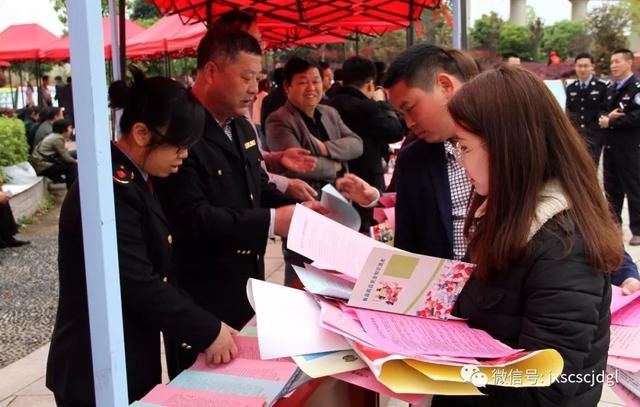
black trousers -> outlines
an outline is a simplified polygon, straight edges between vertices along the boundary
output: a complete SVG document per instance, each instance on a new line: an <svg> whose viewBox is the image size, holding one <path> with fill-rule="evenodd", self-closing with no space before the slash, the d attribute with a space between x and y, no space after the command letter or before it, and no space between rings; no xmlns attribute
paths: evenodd
<svg viewBox="0 0 640 407"><path fill-rule="evenodd" d="M626 145L608 145L604 147L603 161L604 177L604 185L607 198L611 206L619 221L622 222L621 216L624 198L627 197L630 223L630 229L633 235L640 235L640 144L628 144Z"/></svg>
<svg viewBox="0 0 640 407"><path fill-rule="evenodd" d="M70 402L62 399L56 395L54 395L56 404L59 407L95 407L96 403L86 403Z"/></svg>
<svg viewBox="0 0 640 407"><path fill-rule="evenodd" d="M39 175L44 176L50 179L55 182L62 182L63 180L62 175L64 175L64 181L69 189L76 180L77 178L77 164L73 163L58 163L47 169L41 172Z"/></svg>
<svg viewBox="0 0 640 407"><path fill-rule="evenodd" d="M581 129L580 134L582 135L585 142L591 155L595 165L598 169L601 154L603 149L603 140L604 136L601 130L595 129Z"/></svg>
<svg viewBox="0 0 640 407"><path fill-rule="evenodd" d="M0 203L0 241L7 241L17 233L18 229L9 204L8 202L6 203Z"/></svg>

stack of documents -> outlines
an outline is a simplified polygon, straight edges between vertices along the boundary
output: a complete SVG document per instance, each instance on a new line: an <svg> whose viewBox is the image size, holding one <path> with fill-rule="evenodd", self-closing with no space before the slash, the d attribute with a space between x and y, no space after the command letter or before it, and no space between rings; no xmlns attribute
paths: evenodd
<svg viewBox="0 0 640 407"><path fill-rule="evenodd" d="M222 406L258 407L269 406L281 398L286 397L299 386L310 380L290 358L269 360L260 360L258 337L250 335L255 332L255 326L250 324L234 339L239 351L235 359L226 364L212 365L206 363L204 354L200 354L193 366L181 373L167 385L158 385L142 399L133 405L142 407L159 406L173 407L178 406Z"/></svg>
<svg viewBox="0 0 640 407"><path fill-rule="evenodd" d="M640 291L630 295L623 295L622 290L616 286L612 286L612 296L611 309L612 319L611 334L608 363L609 368L617 379L616 393L634 401L633 405L640 405Z"/></svg>
<svg viewBox="0 0 640 407"><path fill-rule="evenodd" d="M557 351L548 349L531 352L510 348L483 331L469 327L466 322L450 316L456 299L475 267L470 264L408 253L375 241L302 206L297 206L289 233L288 248L312 260L312 264L294 268L305 287L304 291L253 279L248 282L248 297L256 312L259 353L263 361L291 357L308 376L315 377L330 375L342 380L413 403L419 401L425 394L480 395L478 388L488 385L519 387L549 386L562 372L563 360Z"/></svg>

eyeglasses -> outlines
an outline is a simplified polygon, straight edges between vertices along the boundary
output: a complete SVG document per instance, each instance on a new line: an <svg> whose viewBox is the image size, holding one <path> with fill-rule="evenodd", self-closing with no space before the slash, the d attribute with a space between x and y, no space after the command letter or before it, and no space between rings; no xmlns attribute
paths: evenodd
<svg viewBox="0 0 640 407"><path fill-rule="evenodd" d="M181 145L170 143L161 142L156 144L157 146L165 144L173 147L176 148L176 155L179 155L184 152L189 150L192 146L192 144L185 145ZM158 139L161 140L166 137L166 134L164 134L157 130L151 130L151 132L158 136Z"/></svg>
<svg viewBox="0 0 640 407"><path fill-rule="evenodd" d="M474 147L464 147L458 142L460 141L452 141L453 153L454 157L458 163L462 163L462 158L478 148L483 147L486 143L484 142Z"/></svg>

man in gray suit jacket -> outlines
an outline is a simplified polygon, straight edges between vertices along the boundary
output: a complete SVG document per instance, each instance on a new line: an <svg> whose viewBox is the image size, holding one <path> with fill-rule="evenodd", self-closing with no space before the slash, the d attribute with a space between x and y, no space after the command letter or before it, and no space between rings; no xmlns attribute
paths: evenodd
<svg viewBox="0 0 640 407"><path fill-rule="evenodd" d="M338 175L348 171L347 162L361 156L363 151L363 141L343 123L338 112L334 108L319 104L322 97L322 78L318 67L301 58L293 57L284 65L285 81L284 86L288 99L287 103L269 116L266 123L267 129L267 142L271 151L281 151L291 147L300 147L308 150L318 159L315 170L306 173L284 172L286 176L304 179L318 191L325 183L333 183Z"/></svg>
<svg viewBox="0 0 640 407"><path fill-rule="evenodd" d="M267 132L267 143L271 151L280 151L293 147L300 147L311 151L311 155L317 157L317 162L314 170L304 173L297 173L289 170L282 174L292 178L302 178L318 192L326 183L334 183L337 177L348 171L347 162L361 156L363 152L363 141L346 126L335 108L319 104L323 94L322 78L318 67L301 58L292 57L284 67L284 87L288 99L285 105L269 115L266 122ZM296 277L291 264L302 266L306 259L286 249L286 239L283 239L283 251L285 262L285 285L291 285Z"/></svg>

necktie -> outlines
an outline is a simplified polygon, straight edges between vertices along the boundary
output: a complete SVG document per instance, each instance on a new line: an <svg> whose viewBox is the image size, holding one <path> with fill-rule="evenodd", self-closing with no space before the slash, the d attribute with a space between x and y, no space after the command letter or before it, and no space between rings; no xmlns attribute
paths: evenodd
<svg viewBox="0 0 640 407"><path fill-rule="evenodd" d="M231 123L232 119L226 119L222 126L223 131L230 141L233 141L232 131L231 127Z"/></svg>
<svg viewBox="0 0 640 407"><path fill-rule="evenodd" d="M587 85L585 82L581 82L581 86L580 84L581 91L582 90L586 89Z"/></svg>

